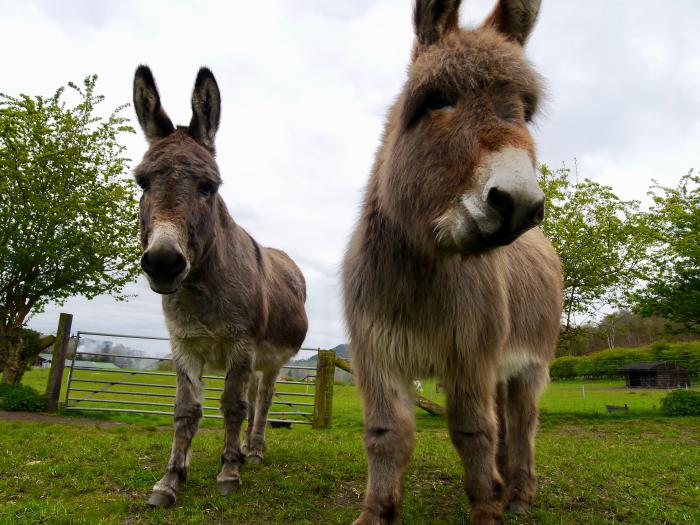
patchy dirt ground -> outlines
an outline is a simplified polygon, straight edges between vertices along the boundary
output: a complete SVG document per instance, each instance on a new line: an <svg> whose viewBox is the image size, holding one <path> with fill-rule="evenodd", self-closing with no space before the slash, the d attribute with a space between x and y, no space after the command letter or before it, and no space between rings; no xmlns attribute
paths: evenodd
<svg viewBox="0 0 700 525"><path fill-rule="evenodd" d="M82 425L87 425L100 428L124 425L124 423L79 417L71 417L44 413L22 412L12 412L0 410L0 420L11 421L17 421L41 423Z"/></svg>

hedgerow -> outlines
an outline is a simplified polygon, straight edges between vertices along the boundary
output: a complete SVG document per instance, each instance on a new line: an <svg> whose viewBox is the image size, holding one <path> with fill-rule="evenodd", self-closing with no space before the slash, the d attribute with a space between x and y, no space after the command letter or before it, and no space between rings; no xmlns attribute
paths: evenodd
<svg viewBox="0 0 700 525"><path fill-rule="evenodd" d="M633 348L616 348L578 357L565 356L555 359L550 366L550 376L554 379L593 378L616 378L620 376L618 369L632 363L641 362L652 362L667 361L689 370L691 376L698 377L700 370L700 342L691 342L687 343L655 343L647 347Z"/></svg>

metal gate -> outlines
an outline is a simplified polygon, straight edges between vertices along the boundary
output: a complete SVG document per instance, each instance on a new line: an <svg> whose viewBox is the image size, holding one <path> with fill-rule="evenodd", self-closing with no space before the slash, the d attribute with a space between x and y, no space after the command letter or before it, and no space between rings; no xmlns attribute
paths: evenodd
<svg viewBox="0 0 700 525"><path fill-rule="evenodd" d="M151 357L82 351L80 347L81 336L86 335L123 338L167 341L169 338L79 331L76 336L75 348L68 375L64 409L75 411L117 412L162 415L173 415L175 392L175 373L150 368L140 369L110 368L97 366L88 360L80 360L80 356L108 356L112 358L139 359L154 361L154 367L163 362L173 361L170 357ZM316 389L316 367L299 366L287 363L282 370L301 370L305 377L303 381L277 380L268 422L273 425L313 424ZM219 413L219 397L223 389L223 375L203 375L205 394L203 405L204 418L223 418ZM318 351L314 349L302 348L308 351Z"/></svg>

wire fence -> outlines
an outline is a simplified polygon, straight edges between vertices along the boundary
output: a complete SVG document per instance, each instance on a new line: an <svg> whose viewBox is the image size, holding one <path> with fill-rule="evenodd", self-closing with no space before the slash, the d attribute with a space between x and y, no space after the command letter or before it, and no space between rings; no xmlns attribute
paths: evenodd
<svg viewBox="0 0 700 525"><path fill-rule="evenodd" d="M668 346L653 346L648 349L627 349L624 356L589 355L582 358L558 358L549 370L553 378L539 401L540 412L558 414L584 414L657 411L670 389L683 388L700 391L700 359L696 349L679 345ZM70 411L116 412L164 415L173 415L176 387L167 338L150 336L80 331L68 347L72 358L65 361L68 369L64 408ZM343 383L355 381L349 364L331 351L303 348L301 354L315 354L318 358L310 363L293 361L285 365L276 384L270 420L272 424L312 424L319 429L331 424L333 379ZM203 377L205 392L203 407L205 418L219 418L219 398L223 390L224 376L208 370ZM430 412L430 402L445 407L444 394L435 381L425 381L416 385L420 407ZM89 337L131 339L129 346L108 341L92 341ZM139 345L136 340L147 344L138 352ZM66 377L60 371L49 376ZM437 406L433 413L442 412L441 406ZM328 371L322 363L328 360ZM645 362L639 358L654 359Z"/></svg>

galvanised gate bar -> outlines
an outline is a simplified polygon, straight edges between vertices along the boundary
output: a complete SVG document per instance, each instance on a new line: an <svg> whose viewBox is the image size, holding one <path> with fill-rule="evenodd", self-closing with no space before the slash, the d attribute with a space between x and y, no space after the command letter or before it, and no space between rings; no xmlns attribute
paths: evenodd
<svg viewBox="0 0 700 525"><path fill-rule="evenodd" d="M136 356L113 353L82 351L80 346L81 336L87 335L120 338L168 341L168 338L158 337L78 331L75 340L75 348L68 375L64 409L74 411L116 412L163 415L173 415L176 386L174 373L158 370L159 364L172 361L171 357ZM272 425L306 424L322 429L330 425L332 398L328 398L328 390L332 394L334 363L334 352L314 349L302 348L301 350L318 352L318 367L287 364L281 368L303 377L296 380L282 380L278 378L268 421ZM219 413L219 397L223 389L223 375L203 375L205 395L203 406L204 418L223 418ZM102 367L90 362L89 358L95 356L153 361L153 365L143 369L129 369L113 367ZM318 390L324 394L317 397ZM81 362L80 357L88 358Z"/></svg>

